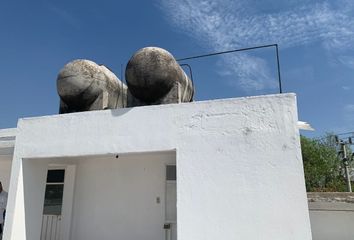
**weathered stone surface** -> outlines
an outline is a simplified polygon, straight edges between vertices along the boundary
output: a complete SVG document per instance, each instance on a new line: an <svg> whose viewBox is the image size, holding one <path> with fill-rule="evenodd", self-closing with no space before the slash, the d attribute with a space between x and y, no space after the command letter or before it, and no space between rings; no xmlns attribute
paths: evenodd
<svg viewBox="0 0 354 240"><path fill-rule="evenodd" d="M57 90L60 97L60 113L65 113L82 111L106 109L113 109L123 107L126 105L126 87L109 69L102 65L100 65L88 60L79 59L68 63L64 67L60 72L57 78Z"/></svg>
<svg viewBox="0 0 354 240"><path fill-rule="evenodd" d="M189 102L193 100L194 91L194 87L192 82L171 54L166 50L156 47L149 47L138 50L132 57L128 63L125 73L129 89L106 67L87 60L80 59L67 63L60 72L57 79L57 88L60 99L60 113L65 113L94 110L110 109L148 105L166 104L171 103Z"/></svg>
<svg viewBox="0 0 354 240"><path fill-rule="evenodd" d="M137 105L142 105L185 102L189 102L192 101L194 92L193 84L186 74L170 53L163 49L156 47L147 47L139 50L133 55L127 65L125 74L129 91L136 99L128 100L128 104L134 105L133 102ZM173 98L165 96L172 95L179 96L172 99ZM175 91L175 93L171 93L171 91Z"/></svg>

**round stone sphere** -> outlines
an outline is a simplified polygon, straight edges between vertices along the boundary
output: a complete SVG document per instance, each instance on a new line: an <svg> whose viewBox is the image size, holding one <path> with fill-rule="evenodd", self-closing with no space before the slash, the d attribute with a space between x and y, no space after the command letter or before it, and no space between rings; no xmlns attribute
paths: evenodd
<svg viewBox="0 0 354 240"><path fill-rule="evenodd" d="M60 97L62 101L69 105L74 107L81 108L91 104L101 94L103 90L109 90L113 91L119 88L118 82L118 78L110 71L106 67L99 65L92 61L83 59L79 59L70 62L63 67L59 73L57 79L57 90Z"/></svg>
<svg viewBox="0 0 354 240"><path fill-rule="evenodd" d="M178 82L185 84L187 76L186 75L171 53L161 48L155 47L147 47L139 50L132 56L127 65L125 75L128 87L129 90L134 97L148 103L153 103L166 95L172 88Z"/></svg>

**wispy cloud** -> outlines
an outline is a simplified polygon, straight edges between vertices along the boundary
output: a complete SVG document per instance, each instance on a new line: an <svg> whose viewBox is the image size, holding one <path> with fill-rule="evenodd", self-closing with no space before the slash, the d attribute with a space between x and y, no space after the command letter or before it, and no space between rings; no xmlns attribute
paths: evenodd
<svg viewBox="0 0 354 240"><path fill-rule="evenodd" d="M47 2L46 4L48 5L48 9L51 11L61 19L67 24L72 27L78 29L80 28L80 23L78 19L66 9L60 8L51 3Z"/></svg>
<svg viewBox="0 0 354 240"><path fill-rule="evenodd" d="M354 57L352 56L339 56L338 58L339 62L348 67L352 69L354 69Z"/></svg>
<svg viewBox="0 0 354 240"><path fill-rule="evenodd" d="M354 47L354 19L350 6L354 6L351 0L325 1L294 0L284 1L277 1L277 4L270 0L259 1L253 0L240 0L236 1L228 0L161 0L161 6L172 23L205 45L214 50L221 50L272 43L278 43L282 49L314 43L320 43L326 51L341 50ZM272 86L274 80L270 76L267 63L260 58L246 54L229 57L225 61L227 70L238 76L238 84L245 89L254 88L260 89Z"/></svg>
<svg viewBox="0 0 354 240"><path fill-rule="evenodd" d="M347 86L342 86L342 89L346 91L352 90L351 89L351 87Z"/></svg>
<svg viewBox="0 0 354 240"><path fill-rule="evenodd" d="M344 106L345 113L346 112L354 113L354 104L348 104Z"/></svg>
<svg viewBox="0 0 354 240"><path fill-rule="evenodd" d="M331 132L337 133L341 133L352 132L354 128L354 103L350 103L343 105L340 112L340 115L338 115L338 120L340 121L336 121L336 125L337 123L338 125L331 128Z"/></svg>
<svg viewBox="0 0 354 240"><path fill-rule="evenodd" d="M344 120L349 121L347 122L352 122L354 119L354 104L348 104L343 107L343 114Z"/></svg>

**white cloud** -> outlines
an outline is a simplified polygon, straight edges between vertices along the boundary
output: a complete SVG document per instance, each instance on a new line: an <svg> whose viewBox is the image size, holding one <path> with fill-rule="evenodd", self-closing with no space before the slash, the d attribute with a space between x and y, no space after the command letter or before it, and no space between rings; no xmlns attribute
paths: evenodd
<svg viewBox="0 0 354 240"><path fill-rule="evenodd" d="M352 90L351 89L351 87L347 86L342 86L342 89L346 91Z"/></svg>
<svg viewBox="0 0 354 240"><path fill-rule="evenodd" d="M328 51L336 51L354 47L354 18L350 9L353 5L352 1L346 0L331 1L327 0L319 1L300 0L278 1L265 0L261 1L251 0L240 0L236 1L228 0L161 0L161 6L172 23L208 47L216 51L225 50L241 47L260 45L272 43L278 43L282 49L297 46L318 42ZM259 58L246 54L240 55L227 56L225 62L227 69L238 76L239 84L243 89L256 88L261 89L272 86L274 79L270 77L267 64Z"/></svg>
<svg viewBox="0 0 354 240"><path fill-rule="evenodd" d="M72 14L67 10L65 9L60 8L53 4L54 3L47 2L48 8L51 11L61 19L67 24L74 28L79 29L80 29L80 23L78 19Z"/></svg>
<svg viewBox="0 0 354 240"><path fill-rule="evenodd" d="M354 121L354 104L348 104L343 107L343 119L346 121L351 123L352 124L353 119Z"/></svg>
<svg viewBox="0 0 354 240"><path fill-rule="evenodd" d="M354 104L348 104L344 106L344 111L347 113L354 113Z"/></svg>
<svg viewBox="0 0 354 240"><path fill-rule="evenodd" d="M354 57L352 56L339 56L338 58L339 62L348 67L352 69L354 69Z"/></svg>

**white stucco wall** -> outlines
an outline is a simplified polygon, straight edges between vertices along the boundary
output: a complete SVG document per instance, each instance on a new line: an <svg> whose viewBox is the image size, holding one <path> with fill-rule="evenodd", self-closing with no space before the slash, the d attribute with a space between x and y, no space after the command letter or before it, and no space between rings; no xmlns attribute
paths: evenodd
<svg viewBox="0 0 354 240"><path fill-rule="evenodd" d="M23 161L24 171L23 175L25 188L24 194L25 200L31 207L25 208L26 230L26 239L40 239L41 225L46 174L49 167L64 168L68 171L74 166L75 172L70 177L66 174L65 181L62 223L62 239L84 240L89 239L142 239L151 240L162 239L165 234L163 227L165 220L165 170L166 164L176 164L176 153L172 152L166 152L135 154L121 154L117 160L116 155L104 156L51 158L45 159L27 159ZM67 186L73 183L73 194L67 193ZM158 204L156 198L160 198Z"/></svg>
<svg viewBox="0 0 354 240"><path fill-rule="evenodd" d="M257 97L154 106L139 107L128 109L108 110L26 119L21 119L18 124L18 131L14 156L13 173L11 179L11 189L9 201L5 239L17 240L34 239L35 234L26 234L30 225L30 219L35 215L34 210L26 210L32 203L26 196L26 187L23 183L27 171L32 172L23 162L41 158L87 156L176 150L177 174L177 195L178 239L182 240L235 239L300 239L304 240L311 239L311 235L297 123L296 99L294 94L282 94Z"/></svg>
<svg viewBox="0 0 354 240"><path fill-rule="evenodd" d="M92 239L119 239L132 240L139 239L154 240L163 239L165 233L163 228L165 217L164 213L165 211L164 196L165 188L165 166L169 163L175 163L175 152L170 153L164 153L129 155L122 155L117 159L113 156L102 158L88 158L77 161L77 167L75 188L71 239L81 240ZM157 198L161 200L157 204Z"/></svg>

